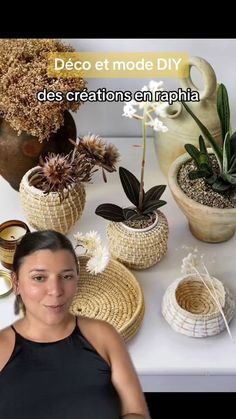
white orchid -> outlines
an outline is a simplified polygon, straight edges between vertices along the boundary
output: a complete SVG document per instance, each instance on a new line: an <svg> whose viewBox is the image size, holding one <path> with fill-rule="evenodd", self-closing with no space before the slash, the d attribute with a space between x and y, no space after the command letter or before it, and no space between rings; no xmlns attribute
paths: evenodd
<svg viewBox="0 0 236 419"><path fill-rule="evenodd" d="M140 120L142 121L143 141L143 151L141 169L140 183L139 196L139 201L138 208L141 208L142 206L144 194L144 175L146 158L147 140L147 126L151 127L154 131L158 131L165 132L169 130L158 117L166 117L166 109L169 105L168 102L164 102L156 101L156 93L163 90L162 86L163 84L162 80L158 82L151 80L147 87L146 85L140 90L143 92L151 92L151 101L140 102L133 100L129 102L125 102L123 109L123 116ZM142 109L141 116L138 112Z"/></svg>
<svg viewBox="0 0 236 419"><path fill-rule="evenodd" d="M110 257L109 251L106 247L101 245L101 241L100 237L96 231L91 231L85 234L78 232L74 235L74 237L77 243L76 247L84 247L85 255L89 256L89 260L88 260L86 268L88 272L92 274L96 274L102 272L106 267L109 261Z"/></svg>
<svg viewBox="0 0 236 419"><path fill-rule="evenodd" d="M147 86L145 85L140 91L148 91L152 92L153 101L147 102L137 102L133 100L129 102L125 102L123 109L124 112L123 115L129 118L133 118L143 120L146 126L150 126L154 129L152 130L165 132L169 130L158 117L158 116L163 118L166 117L166 109L169 105L168 102L160 102L155 100L155 94L159 91L163 91L162 87L163 83L162 81L158 82L151 80ZM139 115L135 107L136 105L139 109L139 110L143 109L143 115ZM156 117L151 116L155 112Z"/></svg>
<svg viewBox="0 0 236 419"><path fill-rule="evenodd" d="M123 109L124 113L121 115L128 117L128 118L132 118L136 112L135 107L134 109L133 105L128 102L126 102L126 104Z"/></svg>

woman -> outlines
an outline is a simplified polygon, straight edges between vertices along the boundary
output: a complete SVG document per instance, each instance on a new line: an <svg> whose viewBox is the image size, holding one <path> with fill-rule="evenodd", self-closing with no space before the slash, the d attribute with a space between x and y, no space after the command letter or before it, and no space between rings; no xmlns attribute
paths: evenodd
<svg viewBox="0 0 236 419"><path fill-rule="evenodd" d="M18 418L23 419L31 418L38 419L120 419L150 419L144 397L135 371L122 339L112 326L102 321L74 316L68 311L76 291L79 272L78 263L72 244L64 235L54 231L48 230L26 234L17 247L14 258L12 278L16 298L15 311L19 313L19 306L23 305L24 317L0 332L0 417L6 419Z"/></svg>

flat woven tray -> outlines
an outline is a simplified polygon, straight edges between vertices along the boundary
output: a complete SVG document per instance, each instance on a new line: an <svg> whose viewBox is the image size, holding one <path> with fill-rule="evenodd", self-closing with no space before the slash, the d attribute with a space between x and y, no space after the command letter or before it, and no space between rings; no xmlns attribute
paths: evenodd
<svg viewBox="0 0 236 419"><path fill-rule="evenodd" d="M72 314L97 319L104 320L113 325L121 335L126 342L135 335L140 326L144 316L144 300L142 291L140 286L134 275L118 261L111 259L107 267L102 273L95 275L89 274L86 270L87 257L83 256L79 257L80 265L80 273L78 289L77 293L71 305L70 310Z"/></svg>

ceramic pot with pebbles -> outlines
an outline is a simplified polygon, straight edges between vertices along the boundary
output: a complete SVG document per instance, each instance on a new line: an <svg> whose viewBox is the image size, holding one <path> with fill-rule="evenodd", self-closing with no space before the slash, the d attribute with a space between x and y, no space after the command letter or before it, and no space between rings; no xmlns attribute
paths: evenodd
<svg viewBox="0 0 236 419"><path fill-rule="evenodd" d="M207 242L216 243L228 240L234 235L236 228L236 200L235 193L231 193L224 195L215 192L205 183L203 179L191 180L188 177L188 172L194 168L189 154L185 153L174 161L169 169L168 180L169 186L173 196L177 204L188 220L190 230L197 239Z"/></svg>

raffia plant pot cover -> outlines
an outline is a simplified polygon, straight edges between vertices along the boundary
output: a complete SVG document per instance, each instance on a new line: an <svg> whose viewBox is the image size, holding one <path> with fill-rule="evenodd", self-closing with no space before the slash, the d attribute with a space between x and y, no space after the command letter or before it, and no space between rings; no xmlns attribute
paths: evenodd
<svg viewBox="0 0 236 419"><path fill-rule="evenodd" d="M147 231L139 229L128 228L122 223L114 222L110 222L107 227L107 234L109 247L112 257L116 259L130 268L139 270L148 268L154 265L161 260L162 257L166 254L167 250L168 235L169 231L167 219L161 211L157 210L158 220L154 226Z"/></svg>
<svg viewBox="0 0 236 419"><path fill-rule="evenodd" d="M96 275L88 273L86 269L87 257L83 256L79 257L80 267L80 273L78 283L78 289L70 308L72 314L106 321L113 325L121 335L126 342L135 335L141 325L144 315L144 300L142 290L134 275L124 266L116 260L111 259L108 265L104 271Z"/></svg>
<svg viewBox="0 0 236 419"><path fill-rule="evenodd" d="M162 313L165 319L175 331L193 337L205 337L215 335L223 331L226 327L224 320L219 308L200 278L196 275L186 275L186 276L173 282L167 289L164 295L162 303ZM202 275L206 283L214 295L215 291L228 324L232 318L235 306L235 303L230 293L217 278L211 277L211 281L206 275Z"/></svg>
<svg viewBox="0 0 236 419"><path fill-rule="evenodd" d="M55 192L51 192L47 194L35 187L29 185L29 177L33 175L39 168L35 167L29 170L23 177L20 184L20 194L21 204L26 217L31 226L37 230L50 229L66 234L75 223L81 216L84 208L86 196L85 189L82 184L76 184L66 193L66 197L61 201L59 194Z"/></svg>

